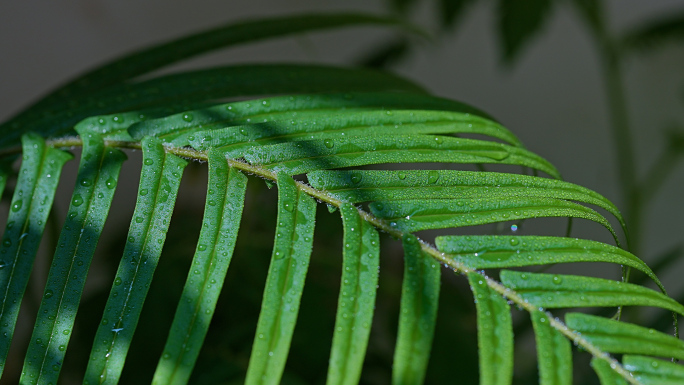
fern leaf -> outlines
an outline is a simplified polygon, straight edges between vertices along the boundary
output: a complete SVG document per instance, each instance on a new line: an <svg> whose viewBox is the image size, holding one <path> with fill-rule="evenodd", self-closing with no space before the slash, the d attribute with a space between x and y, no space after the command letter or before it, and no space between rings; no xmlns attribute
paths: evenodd
<svg viewBox="0 0 684 385"><path fill-rule="evenodd" d="M609 363L603 360L596 358L591 359L591 365L597 374L599 378L602 385L627 385L627 381L617 373Z"/></svg>
<svg viewBox="0 0 684 385"><path fill-rule="evenodd" d="M334 140L328 139L291 142L257 147L245 151L244 158L251 163L278 172L283 172L293 175L324 169L351 167L364 165L394 163L495 163L525 166L545 172L554 177L561 178L555 168L542 158L523 149L502 144L478 140L428 135L367 135Z"/></svg>
<svg viewBox="0 0 684 385"><path fill-rule="evenodd" d="M364 359L373 316L378 278L379 260L379 236L374 227L361 218L356 207L345 204L340 207L344 227L343 250L342 282L338 299L338 306L326 384L331 385L343 384L348 385L358 384Z"/></svg>
<svg viewBox="0 0 684 385"><path fill-rule="evenodd" d="M97 331L84 380L92 384L117 384L132 337L134 333L147 292L163 246L181 177L186 161L171 154L166 154L160 140L150 137L142 140L143 156L143 168L135 211L132 219L124 252L107 302L105 311Z"/></svg>
<svg viewBox="0 0 684 385"><path fill-rule="evenodd" d="M315 220L316 202L297 188L296 183L291 177L280 174L277 180L279 191L278 207L278 223L271 261L249 365L245 384L279 384L288 354L291 340L295 325L312 247Z"/></svg>
<svg viewBox="0 0 684 385"><path fill-rule="evenodd" d="M627 355L623 357L624 368L631 372L636 380L645 385L676 385L684 383L684 367L675 363L641 356L633 356Z"/></svg>
<svg viewBox="0 0 684 385"><path fill-rule="evenodd" d="M478 333L480 385L488 385L511 384L513 371L513 339L512 322L509 305L504 297L489 288L482 275L470 272L467 276L476 301Z"/></svg>
<svg viewBox="0 0 684 385"><path fill-rule="evenodd" d="M77 179L67 217L58 241L59 246L55 253L31 340L36 342L29 345L20 382L25 384L56 383L60 372L66 348L68 344L89 267L110 208L122 163L126 157L120 150L105 148L102 138L96 134L81 132L83 140L83 149Z"/></svg>
<svg viewBox="0 0 684 385"><path fill-rule="evenodd" d="M664 291L662 284L649 267L642 261L632 254L622 249L596 241L572 238L536 236L442 236L435 239L438 250L450 254L452 258L474 269L514 267L560 263L583 262L607 262L632 267L647 274Z"/></svg>
<svg viewBox="0 0 684 385"><path fill-rule="evenodd" d="M222 151L210 151L208 155L209 161L209 183L202 228L192 265L169 334L164 350L153 379L153 384L185 384L189 379L208 329L233 253L242 214L247 182L247 178L234 168L229 168Z"/></svg>
<svg viewBox="0 0 684 385"><path fill-rule="evenodd" d="M47 146L42 138L34 134L27 134L22 137L23 156L17 183L11 203L7 223L0 247L0 317L0 376L4 369L6 358L14 332L19 309L31 272L33 264L53 201L63 164L72 158L71 154ZM46 291L46 301L50 297Z"/></svg>
<svg viewBox="0 0 684 385"><path fill-rule="evenodd" d="M501 274L502 283L516 292L525 300L537 306L547 308L585 307L596 306L652 306L670 310L684 315L684 307L669 297L650 289L637 285L604 279L578 276L527 273L505 270Z"/></svg>
<svg viewBox="0 0 684 385"><path fill-rule="evenodd" d="M44 136L64 135L70 133L73 126L83 119L91 116L165 107L175 109L217 99L272 94L319 92L375 91L384 90L422 92L421 88L400 77L375 71L360 69L345 69L332 67L308 65L242 65L200 70L163 76L132 84L126 83L106 88L100 91L65 100L55 104L52 110L28 115L23 122L6 123L0 126L0 146L12 145L23 131L33 130ZM114 124L110 129L126 127L121 115L114 114L111 118Z"/></svg>
<svg viewBox="0 0 684 385"><path fill-rule="evenodd" d="M292 121L292 113L262 115L256 124L229 127L216 130L204 130L188 136L193 138L188 144L201 151L205 151L209 148L220 148L226 150L229 155L240 153L242 149L258 145L281 143L294 140L323 139L338 141L363 134L372 130L374 135L431 134L479 134L502 140L516 146L521 146L519 140L507 130L498 125L480 118L453 112L410 110L361 111L347 110L343 112L325 111L297 112L297 119ZM177 145L187 145L181 136L180 141L173 141ZM243 120L237 123L248 123Z"/></svg>
<svg viewBox="0 0 684 385"><path fill-rule="evenodd" d="M415 236L410 234L403 237L404 257L404 276L402 290L398 334L394 357L392 381L394 385L422 384L425 376L436 323L440 284L440 266L438 262L423 253L421 245Z"/></svg>
<svg viewBox="0 0 684 385"><path fill-rule="evenodd" d="M540 384L557 385L572 385L572 357L570 344L566 337L551 326L547 314L540 311L535 311L530 314L534 330L537 352L540 380Z"/></svg>
<svg viewBox="0 0 684 385"><path fill-rule="evenodd" d="M583 337L602 350L611 353L636 354L666 357L673 357L677 359L684 359L684 342L677 338L648 328L591 315L579 313L570 313L565 316L566 326L580 333Z"/></svg>
<svg viewBox="0 0 684 385"><path fill-rule="evenodd" d="M324 190L332 196L343 201L354 203L373 201L382 201L416 199L470 199L485 196L496 196L502 199L525 197L543 197L568 200L595 205L609 212L617 218L624 230L626 226L623 219L616 207L600 194L580 186L563 181L509 173L439 170L436 181L434 171L418 170L387 171L383 170L321 170L308 173L309 182L316 188Z"/></svg>
<svg viewBox="0 0 684 385"><path fill-rule="evenodd" d="M390 222L391 226L402 231L414 232L429 229L437 229L468 226L520 219L548 217L573 217L586 219L599 223L609 230L617 242L617 235L605 218L589 208L563 200L544 198L508 198L503 200L495 195L480 198L443 200L401 200L382 202L372 202L370 206L371 212L376 216ZM439 175L436 171L433 175Z"/></svg>
<svg viewBox="0 0 684 385"><path fill-rule="evenodd" d="M406 116L393 115L390 110L409 110L422 113L422 120L449 122L461 126L470 124L476 127L480 126L498 135L511 144L519 145L519 140L485 113L465 104L423 94L409 93L356 92L341 94L330 93L297 95L267 98L216 105L208 108L190 111L153 120L142 121L130 127L129 131L134 139L139 139L146 135L154 135L169 143L179 146L188 145L187 138L199 131L212 131L242 124L279 121L288 122L292 120L292 114L296 113L298 125L292 128L298 132L317 132L323 130L320 120L315 120L316 125L308 125L323 114L324 121L339 127L352 126L348 123L341 124L351 118L350 113L358 114L371 111L375 112L376 124L410 123ZM333 124L328 116L333 113L337 118ZM96 126L96 118L90 118L89 124ZM195 118L189 122L186 114L190 114ZM368 126L365 116L361 123ZM244 140L247 131L239 137ZM437 121L442 115L446 118ZM438 116L431 116L430 111ZM384 111L373 111L378 108ZM254 130L254 134L261 132Z"/></svg>

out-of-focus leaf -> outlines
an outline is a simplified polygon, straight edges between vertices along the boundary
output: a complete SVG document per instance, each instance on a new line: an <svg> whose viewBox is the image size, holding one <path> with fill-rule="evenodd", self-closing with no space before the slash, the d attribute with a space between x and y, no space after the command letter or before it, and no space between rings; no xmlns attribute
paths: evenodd
<svg viewBox="0 0 684 385"><path fill-rule="evenodd" d="M549 18L552 6L552 0L499 0L497 9L498 15L498 30L503 52L503 59L505 63L509 64L513 62L520 53L522 49L534 36L540 32L545 22Z"/></svg>
<svg viewBox="0 0 684 385"><path fill-rule="evenodd" d="M684 45L684 12L668 15L658 20L648 22L644 25L634 28L626 33L622 41L623 48L633 51L640 52L657 48L669 43L679 43Z"/></svg>

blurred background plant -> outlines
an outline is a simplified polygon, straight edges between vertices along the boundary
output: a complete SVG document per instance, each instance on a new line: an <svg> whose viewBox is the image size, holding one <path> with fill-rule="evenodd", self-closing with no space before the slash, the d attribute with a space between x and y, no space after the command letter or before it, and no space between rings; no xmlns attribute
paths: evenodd
<svg viewBox="0 0 684 385"><path fill-rule="evenodd" d="M584 0L485 1L467 0L393 0L386 2L349 1L343 8L385 13L392 12L435 33L435 40L428 43L385 31L368 30L336 32L237 49L174 66L173 70L218 62L306 60L389 68L419 81L436 94L462 100L489 112L520 136L529 148L555 163L568 180L596 190L617 203L629 222L632 248L667 282L681 270L683 207L679 191L684 183L681 160L684 151L683 114L684 5L681 1L607 2ZM39 4L35 1L0 5L0 42L2 83L0 121L37 96L90 66L134 48L231 19L299 11L340 9L340 4L299 0L275 2L256 1L239 7L206 1L195 4L191 13L184 4L157 2L136 4L72 1L65 6ZM200 384L241 383L249 356L270 254L270 243L254 241L273 238L276 207L275 191L253 183L246 205L244 223L235 253L250 258L236 258L230 269L210 333L191 382ZM121 383L149 383L175 309L201 220L205 181L204 167L192 164L179 203L169 235L156 277L164 282L153 282L137 333L148 338L134 341ZM283 384L323 384L331 339L318 337L333 328L341 262L340 244L339 219L319 209L316 243L291 354ZM425 383L443 383L457 372L462 383L477 383L475 308L465 279L444 278L435 342ZM401 284L401 251L385 246L377 308L362 384L389 383ZM110 280L117 266L130 212L121 211L119 221L113 216L104 233L80 309L81 319L100 316L109 287L98 284L98 277ZM529 320L516 316L516 383L536 383L536 362ZM77 383L95 331L94 324L76 325L63 371L63 383ZM50 256L44 255L30 285L28 298L40 298ZM575 380L583 385L598 382L582 354L575 356ZM665 331L672 323L669 316L647 319L643 324ZM117 195L114 205L131 208L137 180L130 181L131 196ZM63 222L69 193L57 199L55 223ZM573 230L592 239L608 241L592 235L595 227L581 226ZM681 286L670 280L671 294L684 303ZM22 312L34 315L38 302L25 301ZM73 186L73 179L63 178L64 190ZM23 352L12 352L13 357L23 357Z"/></svg>

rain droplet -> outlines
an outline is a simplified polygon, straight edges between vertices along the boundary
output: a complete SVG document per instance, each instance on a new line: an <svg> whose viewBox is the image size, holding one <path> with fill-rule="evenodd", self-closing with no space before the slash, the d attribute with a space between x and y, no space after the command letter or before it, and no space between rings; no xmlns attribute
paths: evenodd
<svg viewBox="0 0 684 385"><path fill-rule="evenodd" d="M118 277L114 280L114 284L117 286L121 285L122 281L123 280L119 277ZM104 323L104 320L103 321Z"/></svg>
<svg viewBox="0 0 684 385"><path fill-rule="evenodd" d="M108 180L107 178L106 184L107 188L112 189L116 186L116 180L113 178L109 178Z"/></svg>
<svg viewBox="0 0 684 385"><path fill-rule="evenodd" d="M154 161L153 160L148 158L149 159L145 159L144 162L145 165L150 165L154 164Z"/></svg>
<svg viewBox="0 0 684 385"><path fill-rule="evenodd" d="M438 172L433 170L428 173L428 183L433 184L435 184L438 180L440 176Z"/></svg>
<svg viewBox="0 0 684 385"><path fill-rule="evenodd" d="M44 295L44 298L51 298L53 295L53 291L50 289L46 290L46 291Z"/></svg>
<svg viewBox="0 0 684 385"><path fill-rule="evenodd" d="M193 119L193 115L191 114L184 114L182 118L183 118L183 120L187 122L191 122Z"/></svg>
<svg viewBox="0 0 684 385"><path fill-rule="evenodd" d="M516 238L511 238L510 241L510 245L513 246L517 246L519 244L519 240Z"/></svg>
<svg viewBox="0 0 684 385"><path fill-rule="evenodd" d="M360 183L362 179L362 176L358 174L352 174L350 178L353 183L356 184Z"/></svg>
<svg viewBox="0 0 684 385"><path fill-rule="evenodd" d="M147 195L148 191L147 189L141 189L140 191L140 195L143 196Z"/></svg>
<svg viewBox="0 0 684 385"><path fill-rule="evenodd" d="M405 172L399 172L398 175L399 179L402 180L406 179L407 176Z"/></svg>
<svg viewBox="0 0 684 385"><path fill-rule="evenodd" d="M75 194L72 200L72 204L77 207L83 204L84 201L83 200L82 196L79 194Z"/></svg>
<svg viewBox="0 0 684 385"><path fill-rule="evenodd" d="M329 149L334 147L334 143L333 139L325 139L324 142L325 147L329 148Z"/></svg>
<svg viewBox="0 0 684 385"><path fill-rule="evenodd" d="M14 202L12 206L12 211L15 212L19 211L22 208L23 202L22 200L18 200Z"/></svg>

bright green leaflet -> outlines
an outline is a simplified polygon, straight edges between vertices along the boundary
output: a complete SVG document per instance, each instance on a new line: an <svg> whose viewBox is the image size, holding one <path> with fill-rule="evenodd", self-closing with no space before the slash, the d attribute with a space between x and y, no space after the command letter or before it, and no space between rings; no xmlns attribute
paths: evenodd
<svg viewBox="0 0 684 385"><path fill-rule="evenodd" d="M440 236L435 239L436 246L439 250L448 254L452 254L452 258L474 269L514 267L560 263L583 262L606 262L623 265L635 268L652 278L665 294L664 288L659 280L647 265L634 255L620 248L595 241L573 238L541 236L486 236Z"/></svg>
<svg viewBox="0 0 684 385"><path fill-rule="evenodd" d="M183 171L186 161L174 155L166 154L163 146L159 140L149 136L142 141L143 155L143 165L136 205L130 226L126 246L94 341L84 382L88 384L114 384L118 382L128 349L137 324L148 289L162 249Z"/></svg>
<svg viewBox="0 0 684 385"><path fill-rule="evenodd" d="M408 234L403 237L404 257L404 271L397 341L395 349L392 378L393 385L422 384L425 377L436 324L440 285L440 264L429 256L423 253L420 242L414 235Z"/></svg>
<svg viewBox="0 0 684 385"><path fill-rule="evenodd" d="M34 134L27 134L22 137L23 156L18 179L10 206L7 223L0 247L0 317L0 376L4 368L20 306L31 272L37 251L53 201L62 168L65 162L72 158L71 154L47 146L42 138Z"/></svg>
<svg viewBox="0 0 684 385"><path fill-rule="evenodd" d="M362 69L347 69L332 67L308 65L284 65L259 65L222 67L168 75L137 83L126 83L66 101L64 105L56 105L54 111L31 115L31 120L23 125L4 134L0 127L0 146L5 146L12 143L22 131L33 129L47 136L70 134L73 126L83 119L91 116L136 110L182 105L191 106L198 103L225 98L262 95L267 94L358 91L383 89L388 90L422 92L419 87L408 81L393 75ZM111 120L118 125L123 124L121 116L114 115Z"/></svg>
<svg viewBox="0 0 684 385"><path fill-rule="evenodd" d="M189 274L182 293L162 356L159 361L152 384L185 384L189 379L208 330L233 252L241 219L247 183L247 177L236 169L228 167L225 156L219 151L209 150L209 180L202 228Z"/></svg>
<svg viewBox="0 0 684 385"><path fill-rule="evenodd" d="M245 150L244 158L252 164L257 164L269 169L294 175L322 169L340 168L373 164L394 163L443 163L447 162L458 163L495 163L525 166L542 171L556 178L560 178L558 171L544 159L521 148L509 146L504 144L479 140L429 135L372 135L369 131L368 135L332 140L327 139L291 142L264 146Z"/></svg>
<svg viewBox="0 0 684 385"><path fill-rule="evenodd" d="M309 181L315 188L323 190L338 199L354 203L360 202L417 199L442 199L475 198L487 195L497 196L501 199L516 198L523 196L532 197L543 197L569 200L595 205L609 212L617 218L625 230L624 221L617 208L609 201L598 193L577 185L559 180L507 173L442 170L437 172L426 170L401 170L397 171L375 170L321 170L308 173Z"/></svg>
<svg viewBox="0 0 684 385"><path fill-rule="evenodd" d="M592 358L591 365L597 374L599 378L602 385L627 385L627 381L618 374L611 368L611 364L603 360L596 358Z"/></svg>
<svg viewBox="0 0 684 385"><path fill-rule="evenodd" d="M438 229L477 225L512 220L546 217L574 217L594 221L606 227L614 237L615 241L619 242L617 235L605 218L589 208L564 200L546 198L522 197L502 200L497 197L486 196L482 198L439 200L399 200L383 202L372 202L369 206L373 214L378 217L389 221L391 226L403 231L412 232L429 229Z"/></svg>
<svg viewBox="0 0 684 385"><path fill-rule="evenodd" d="M551 326L547 314L540 311L535 311L530 314L534 330L541 384L566 385L572 385L572 355L570 343L567 338Z"/></svg>
<svg viewBox="0 0 684 385"><path fill-rule="evenodd" d="M258 322L247 373L246 384L279 384L285 366L296 321L312 248L316 208L315 200L297 188L296 182L288 176L280 174L277 179L278 189L278 222L271 261Z"/></svg>
<svg viewBox="0 0 684 385"><path fill-rule="evenodd" d="M676 363L664 361L648 357L627 355L623 357L623 364L626 369L632 372L636 379L645 385L681 385L684 381L684 367Z"/></svg>
<svg viewBox="0 0 684 385"><path fill-rule="evenodd" d="M0 126L0 137L11 135L13 131L26 131L26 125L41 113L50 113L61 110L66 99L72 99L128 80L178 61L217 49L270 38L277 38L297 33L358 25L374 25L401 26L416 33L416 29L394 19L362 14L308 14L247 21L208 30L173 41L167 42L133 53L94 69L59 88L10 120ZM72 104L67 107L77 107Z"/></svg>
<svg viewBox="0 0 684 385"><path fill-rule="evenodd" d="M634 354L640 354L680 359L684 359L684 341L670 335L651 329L636 325L596 316L579 313L570 313L565 316L566 324L569 328L581 333L583 337L604 351L611 353Z"/></svg>
<svg viewBox="0 0 684 385"><path fill-rule="evenodd" d="M59 246L55 253L31 340L25 359L21 384L57 383L58 378L75 319L89 267L110 208L122 163L127 158L121 151L105 147L102 139L99 135L80 131L84 144L77 179L67 217L58 241Z"/></svg>
<svg viewBox="0 0 684 385"><path fill-rule="evenodd" d="M469 273L467 275L476 303L477 313L480 385L490 385L511 384L513 371L513 335L510 308L505 298L489 288L483 277L477 273Z"/></svg>
<svg viewBox="0 0 684 385"><path fill-rule="evenodd" d="M684 315L684 307L669 297L650 289L637 285L611 280L597 278L567 275L538 274L505 270L501 272L501 280L503 284L515 291L525 300L537 306L548 308L584 307L597 306L652 306L670 310Z"/></svg>
<svg viewBox="0 0 684 385"><path fill-rule="evenodd" d="M296 111L296 120L292 120L293 112L286 112L274 114L266 114L258 117L237 119L226 127L199 130L173 139L172 144L181 146L189 144L198 150L205 151L209 148L221 148L227 151L229 155L239 154L241 150L255 144L264 145L299 140L322 139L328 140L328 144L372 131L374 135L439 134L478 134L501 140L515 146L521 146L520 142L511 132L497 124L483 119L458 112L419 110L396 110L374 111L347 109L346 110Z"/></svg>
<svg viewBox="0 0 684 385"><path fill-rule="evenodd" d="M193 115L194 119L189 123L184 113L138 123L129 128L132 138L140 138L145 135L154 135L166 142L170 142L180 146L187 145L186 140L193 132L217 129L252 122L261 122L265 119L272 120L287 113L298 112L328 111L338 113L345 110L360 109L368 110L375 109L387 110L392 109L429 110L459 112L473 124L486 125L498 130L503 130L501 125L495 122L486 114L465 104L424 94L388 92L375 92L335 94L330 92L322 94L311 94L274 97L216 105L211 107L187 112ZM520 142L510 134L512 142ZM90 124L97 121L93 119Z"/></svg>
<svg viewBox="0 0 684 385"><path fill-rule="evenodd" d="M379 236L377 230L359 216L358 208L344 203L340 208L344 228L342 277L333 339L326 385L354 385L358 383L360 377L371 327L377 289L379 262Z"/></svg>

